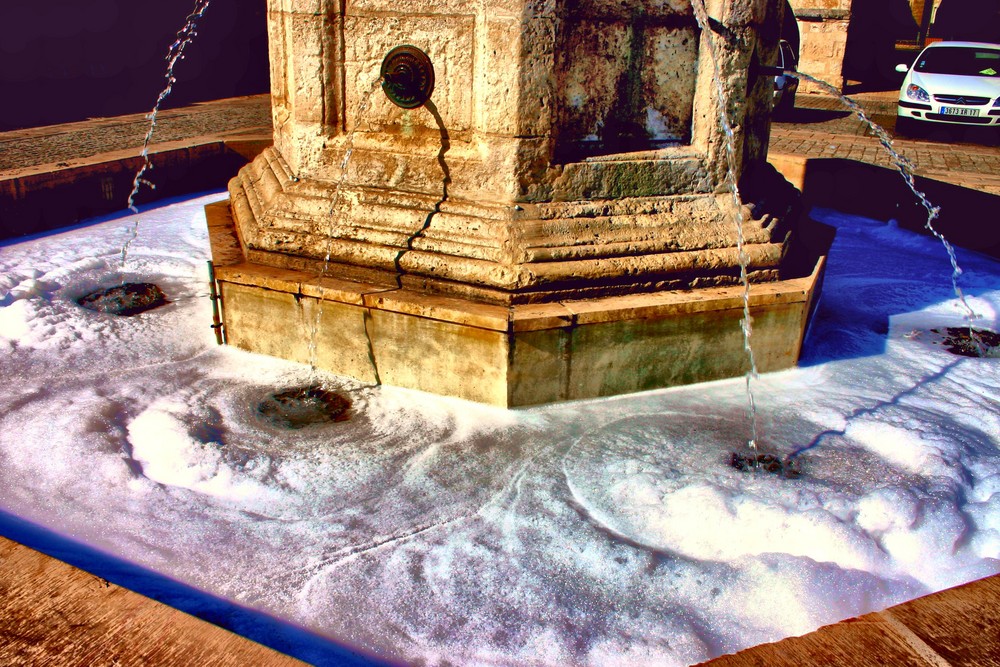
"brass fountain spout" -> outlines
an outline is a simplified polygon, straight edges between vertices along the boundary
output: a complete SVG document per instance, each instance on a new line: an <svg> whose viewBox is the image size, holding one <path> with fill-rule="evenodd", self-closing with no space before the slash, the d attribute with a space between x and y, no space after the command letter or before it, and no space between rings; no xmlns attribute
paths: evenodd
<svg viewBox="0 0 1000 667"><path fill-rule="evenodd" d="M382 82L382 88L389 100L401 108L408 109L420 107L428 101L434 89L435 79L433 64L425 52L412 45L402 45L394 48L386 55L382 63L380 74Z"/></svg>

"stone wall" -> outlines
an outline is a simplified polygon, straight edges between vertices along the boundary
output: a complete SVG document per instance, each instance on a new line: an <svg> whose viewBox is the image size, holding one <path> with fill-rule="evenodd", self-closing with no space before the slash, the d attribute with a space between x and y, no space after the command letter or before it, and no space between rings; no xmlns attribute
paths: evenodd
<svg viewBox="0 0 1000 667"><path fill-rule="evenodd" d="M404 5L390 0L268 0L275 147L242 172L231 188L234 212L248 256L255 262L294 269L336 264L342 276L357 280L421 283L419 287L486 300L543 299L573 291L680 288L695 284L732 283L739 276L732 203L726 192L727 159L718 113L720 87L727 92L729 118L735 138L735 176L765 160L773 83L769 77L754 76L752 63L774 61L781 13L777 0L710 0L706 3L718 65L708 56L710 36L699 29L690 0L568 0L541 2L530 0L415 0ZM423 49L433 64L436 86L423 108L397 108L379 88L380 69L385 55L401 44ZM788 238L779 219L747 218L743 234L761 260L753 269L764 280L774 276Z"/></svg>
<svg viewBox="0 0 1000 667"><path fill-rule="evenodd" d="M799 29L801 42L799 57L799 70L828 82L841 90L844 86L843 65L846 51L848 31L851 16L852 0L789 0L789 4L794 12ZM799 88L800 92L819 92L817 87L803 80Z"/></svg>
<svg viewBox="0 0 1000 667"><path fill-rule="evenodd" d="M453 160L468 146L470 162L513 151L522 165L527 151L538 150L540 162L562 164L590 157L689 146L718 163L711 64L700 49L701 39L688 1L622 3L609 0L539 3L507 1L485 5L465 0L412 3L403 8L385 0L359 0L346 7L323 0L271 0L269 7L272 92L276 147L297 177L320 173L335 179L337 157L349 135L355 146L388 152L425 153L435 167L442 129L447 130ZM732 122L742 142L745 126L738 114L767 117L756 90L747 92L746 72L753 51L764 61L775 52L778 6L775 0L730 0L707 3L718 19L723 74L734 105ZM381 58L395 46L410 43L429 53L437 72L432 112L398 110L376 88ZM498 171L492 165L487 173L475 173L472 183L498 197L537 198L523 182L495 183ZM454 197L464 186L461 175L453 170L450 194ZM440 177L436 177L427 194L440 191ZM766 141L766 127L760 136L753 139Z"/></svg>

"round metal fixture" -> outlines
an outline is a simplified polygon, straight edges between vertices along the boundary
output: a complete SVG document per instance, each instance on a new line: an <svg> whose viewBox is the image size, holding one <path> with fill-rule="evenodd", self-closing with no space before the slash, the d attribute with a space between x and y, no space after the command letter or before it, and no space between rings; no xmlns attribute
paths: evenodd
<svg viewBox="0 0 1000 667"><path fill-rule="evenodd" d="M423 105L430 97L434 88L435 79L433 66L428 56L417 47L409 45L394 47L384 58L381 68L382 88L388 98L397 106L407 109L416 108Z"/></svg>

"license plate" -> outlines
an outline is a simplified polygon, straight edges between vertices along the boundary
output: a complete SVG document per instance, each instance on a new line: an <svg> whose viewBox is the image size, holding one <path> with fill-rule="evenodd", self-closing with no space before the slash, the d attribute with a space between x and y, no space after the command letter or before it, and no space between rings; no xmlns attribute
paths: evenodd
<svg viewBox="0 0 1000 667"><path fill-rule="evenodd" d="M979 116L978 109L974 108L954 107L943 106L941 109L941 114L944 115L967 116Z"/></svg>

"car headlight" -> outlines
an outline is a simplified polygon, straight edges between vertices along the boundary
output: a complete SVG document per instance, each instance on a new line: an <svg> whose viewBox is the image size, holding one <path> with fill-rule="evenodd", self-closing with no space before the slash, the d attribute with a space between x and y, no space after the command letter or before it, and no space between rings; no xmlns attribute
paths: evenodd
<svg viewBox="0 0 1000 667"><path fill-rule="evenodd" d="M930 102L930 95L922 88L914 84L910 84L906 90L906 96L911 99L922 102Z"/></svg>
<svg viewBox="0 0 1000 667"><path fill-rule="evenodd" d="M995 107L1000 107L1000 97L998 97L994 102L992 106Z"/></svg>

